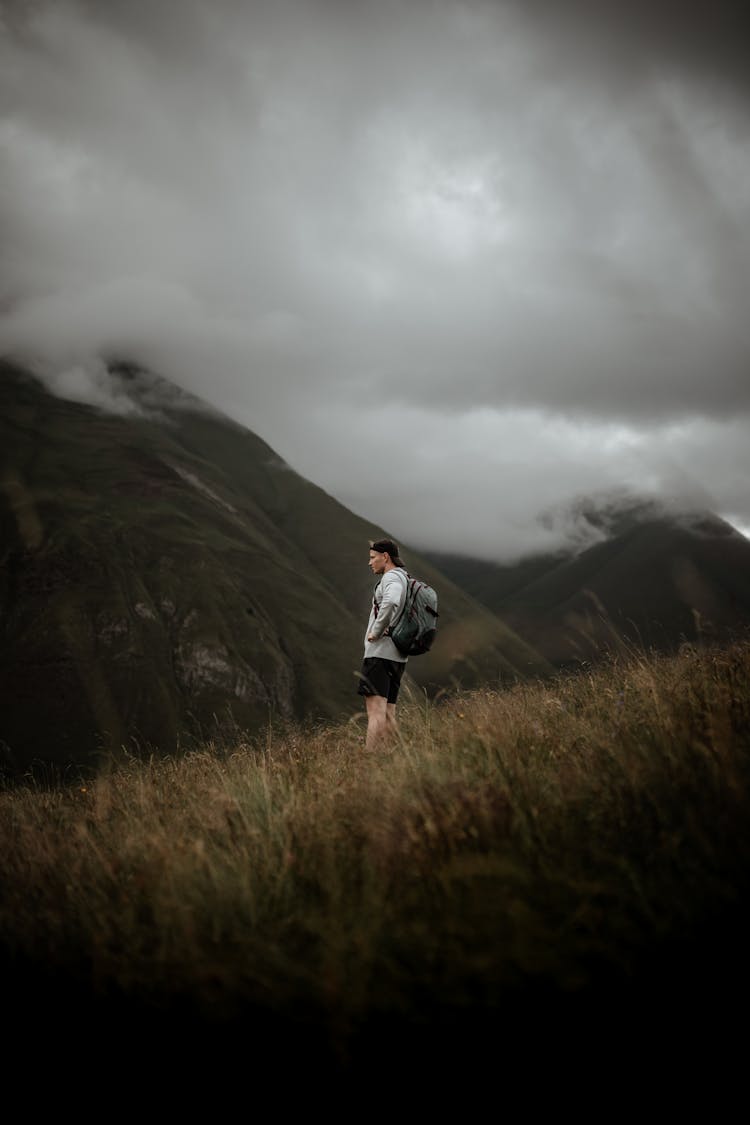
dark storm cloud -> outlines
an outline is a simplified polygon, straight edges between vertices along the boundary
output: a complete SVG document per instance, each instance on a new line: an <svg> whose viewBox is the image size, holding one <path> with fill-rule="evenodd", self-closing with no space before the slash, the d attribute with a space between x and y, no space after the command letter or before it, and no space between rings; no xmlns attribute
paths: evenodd
<svg viewBox="0 0 750 1125"><path fill-rule="evenodd" d="M750 52L748 48L750 25L747 5L741 0L657 0L556 0L516 0L513 7L535 29L552 54L574 56L585 67L613 81L641 80L655 72L670 71L727 87L738 93L750 94Z"/></svg>
<svg viewBox="0 0 750 1125"><path fill-rule="evenodd" d="M429 539L453 504L456 527L485 552L499 542L502 522L527 546L541 533L532 513L597 481L649 489L672 488L691 462L719 508L750 521L750 465L744 442L750 405L750 119L741 8L725 3L684 6L579 2L386 2L183 0L52 3L4 4L0 65L3 267L0 283L0 349L33 358L61 388L107 400L101 357L130 358L151 366L250 425L304 473L404 538ZM385 448L393 459L379 488L361 466ZM514 497L496 487L515 467ZM430 453L438 434L442 458Z"/></svg>

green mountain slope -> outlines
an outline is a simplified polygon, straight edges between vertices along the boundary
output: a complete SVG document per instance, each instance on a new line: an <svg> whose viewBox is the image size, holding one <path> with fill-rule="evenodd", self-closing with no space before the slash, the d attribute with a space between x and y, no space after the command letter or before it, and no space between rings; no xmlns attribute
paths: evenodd
<svg viewBox="0 0 750 1125"><path fill-rule="evenodd" d="M713 513L673 516L660 514L649 504L639 504L606 521L607 538L573 556L540 556L507 566L443 555L430 556L444 572L492 610L556 666L595 659L612 650L634 645L668 651L685 641L726 638L743 634L750 626L750 541Z"/></svg>
<svg viewBox="0 0 750 1125"><path fill-rule="evenodd" d="M7 770L24 769L31 761L85 764L118 747L171 752L191 739L238 727L255 732L275 717L340 718L363 710L355 689L373 580L367 565L368 540L388 532L361 519L293 470L258 436L149 376L157 394L144 393L144 373L123 366L116 371L122 385L141 406L162 400L157 414L116 415L52 396L29 374L6 362L0 366L0 741ZM436 585L441 597L440 635L433 654L410 661L408 685L428 691L543 672L549 665L503 623L405 545L408 567Z"/></svg>

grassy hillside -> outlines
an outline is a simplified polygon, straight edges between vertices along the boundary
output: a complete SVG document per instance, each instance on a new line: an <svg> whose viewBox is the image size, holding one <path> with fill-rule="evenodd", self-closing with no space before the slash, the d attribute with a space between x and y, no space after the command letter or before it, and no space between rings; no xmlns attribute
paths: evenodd
<svg viewBox="0 0 750 1125"><path fill-rule="evenodd" d="M165 382L151 379L162 400L157 412L143 388L143 372L118 368L121 385L146 412L116 415L52 396L28 374L7 364L0 366L0 742L6 771L21 773L35 763L90 765L113 750L170 752L231 723L253 732L277 717L343 718L362 707L355 690L373 582L367 566L368 539L384 534L291 470L260 438L216 412L184 399ZM409 665L415 681L430 693L449 685L514 679L547 666L516 634L406 547L406 562L435 583L441 594L441 635L434 653Z"/></svg>
<svg viewBox="0 0 750 1125"><path fill-rule="evenodd" d="M158 1043L202 1053L232 1049L261 1069L283 1056L287 1074L301 1074L306 1064L319 1073L367 1075L376 1060L413 1079L423 1066L436 1082L439 1067L493 1068L566 1048L587 1072L603 1056L637 1047L663 1070L668 1051L721 1038L725 997L742 1011L748 998L746 903L750 874L750 643L722 649L685 649L671 658L649 654L541 683L459 693L430 705L417 695L405 708L400 736L388 754L365 755L360 724L281 726L252 741L213 743L180 758L120 763L98 777L51 790L32 785L0 793L0 943L4 956L5 1020L15 1027L58 1027L70 1005L110 1050L127 1042L146 1052Z"/></svg>

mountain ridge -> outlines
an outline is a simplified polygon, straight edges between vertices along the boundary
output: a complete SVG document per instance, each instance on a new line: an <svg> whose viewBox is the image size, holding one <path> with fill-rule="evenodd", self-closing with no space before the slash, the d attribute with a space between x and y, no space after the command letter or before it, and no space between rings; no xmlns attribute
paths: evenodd
<svg viewBox="0 0 750 1125"><path fill-rule="evenodd" d="M173 752L197 739L223 738L233 729L258 733L269 721L337 719L362 714L356 683L373 581L367 565L368 540L390 532L361 518L289 467L262 438L212 408L164 406L151 414L123 408L119 414L51 394L34 374L7 361L0 367L0 741L10 773L40 762L60 768L90 766L125 747L135 752ZM429 692L545 672L550 666L508 627L404 543L406 563L441 592L440 634L434 652L409 663L407 690ZM136 368L114 367L117 380L144 380Z"/></svg>
<svg viewBox="0 0 750 1125"><path fill-rule="evenodd" d="M428 553L435 564L531 643L557 667L573 665L627 649L648 647L667 652L685 642L734 638L750 628L750 542L729 523L710 511L680 506L669 507L652 501L633 498L620 514L611 512L601 523L603 538L587 547L529 557L514 564L497 564L459 556Z"/></svg>

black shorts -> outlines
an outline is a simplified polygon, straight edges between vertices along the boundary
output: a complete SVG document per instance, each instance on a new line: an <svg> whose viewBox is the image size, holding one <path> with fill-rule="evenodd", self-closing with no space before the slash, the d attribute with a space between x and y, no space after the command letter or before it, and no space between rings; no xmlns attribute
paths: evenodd
<svg viewBox="0 0 750 1125"><path fill-rule="evenodd" d="M363 660L358 690L358 694L365 696L381 696L386 698L388 703L395 704L397 700L401 681L405 667L405 662L375 657L370 657Z"/></svg>

